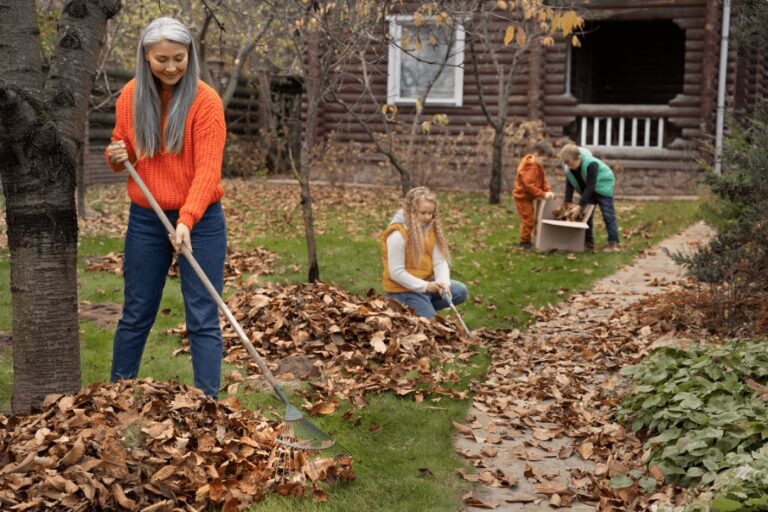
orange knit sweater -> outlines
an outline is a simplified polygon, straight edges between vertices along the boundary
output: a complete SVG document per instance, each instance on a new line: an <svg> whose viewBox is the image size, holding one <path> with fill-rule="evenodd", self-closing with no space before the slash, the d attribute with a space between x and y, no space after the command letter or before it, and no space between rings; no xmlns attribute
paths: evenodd
<svg viewBox="0 0 768 512"><path fill-rule="evenodd" d="M185 127L183 148L180 154L165 152L164 145L161 152L137 161L132 112L135 83L132 79L124 87L116 104L116 122L112 137L113 141L124 140L130 160L163 210L179 210L178 223L183 223L191 229L202 216L209 205L223 198L223 189L221 183L221 168L226 137L226 128L222 102L216 91L200 80L198 87L198 92L188 112ZM131 200L142 207L151 208L150 204L134 181L128 177L128 193ZM161 131L164 135L167 108L171 98L170 91L161 90L162 112ZM107 161L114 171L124 170L124 164L113 165L107 156Z"/></svg>

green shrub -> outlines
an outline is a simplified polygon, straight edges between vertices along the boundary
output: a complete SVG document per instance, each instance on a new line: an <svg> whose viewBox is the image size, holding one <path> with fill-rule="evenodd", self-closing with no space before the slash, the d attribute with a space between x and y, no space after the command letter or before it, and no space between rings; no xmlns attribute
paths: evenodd
<svg viewBox="0 0 768 512"><path fill-rule="evenodd" d="M648 437L646 447L652 449L649 466L657 465L668 480L684 486L713 483L720 472L741 464L741 457L763 446L768 435L768 406L756 391L768 376L768 353L765 342L747 343L743 342L715 348L695 348L688 352L667 348L656 351L641 364L623 369L621 374L631 377L634 387L628 397L623 400L617 413L618 420L631 424L632 430L644 432Z"/></svg>
<svg viewBox="0 0 768 512"><path fill-rule="evenodd" d="M724 325L720 332L733 335L765 333L768 326L766 315L765 300L768 295L768 172L768 105L763 104L757 116L743 128L732 122L732 135L727 139L723 157L724 171L722 176L709 172L705 180L716 197L708 207L709 212L707 216L718 231L710 243L691 256L680 254L674 256L677 262L685 266L695 278L710 285L711 301L704 305L708 311L718 317L717 322Z"/></svg>
<svg viewBox="0 0 768 512"><path fill-rule="evenodd" d="M686 505L675 507L661 507L658 512L754 512L768 510L768 447L764 447L749 454L734 456L729 456L732 460L733 466L719 475L710 489L702 493Z"/></svg>

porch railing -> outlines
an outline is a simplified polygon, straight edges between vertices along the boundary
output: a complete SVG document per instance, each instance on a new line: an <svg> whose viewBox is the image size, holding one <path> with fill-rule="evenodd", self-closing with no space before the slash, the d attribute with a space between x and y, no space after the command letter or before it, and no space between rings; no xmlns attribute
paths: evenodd
<svg viewBox="0 0 768 512"><path fill-rule="evenodd" d="M575 107L577 112L578 134L577 138L582 146L595 147L621 147L643 149L661 149L665 147L665 129L669 112L669 107L652 105L587 105L583 104Z"/></svg>

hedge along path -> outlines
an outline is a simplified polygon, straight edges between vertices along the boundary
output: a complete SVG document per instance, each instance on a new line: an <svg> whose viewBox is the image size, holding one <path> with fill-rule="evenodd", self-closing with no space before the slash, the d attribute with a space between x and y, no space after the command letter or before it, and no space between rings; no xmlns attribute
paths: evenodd
<svg viewBox="0 0 768 512"><path fill-rule="evenodd" d="M474 490L463 497L466 510L491 509L502 511L546 510L556 506L561 510L646 510L651 504L668 501L675 497L675 489L664 484L663 475L653 467L649 473L643 463L643 442L612 419L612 411L621 399L619 370L624 366L638 363L658 344L671 342L649 326L648 315L627 312L630 305L682 288L688 282L683 269L675 264L662 249L690 252L712 234L704 223L697 223L646 252L631 265L596 283L592 290L577 294L555 308L542 309L525 333L514 333L501 339L491 350L492 360L484 383L474 386L474 399L465 424L456 424L455 449L477 468L474 473L458 470L465 479L478 483ZM635 468L643 473L630 487L612 489L607 482L616 475L626 475Z"/></svg>

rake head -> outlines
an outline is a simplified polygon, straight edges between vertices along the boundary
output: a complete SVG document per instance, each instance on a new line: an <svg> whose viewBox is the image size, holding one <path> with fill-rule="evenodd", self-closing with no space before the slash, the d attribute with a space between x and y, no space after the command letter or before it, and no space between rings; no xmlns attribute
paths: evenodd
<svg viewBox="0 0 768 512"><path fill-rule="evenodd" d="M352 481L355 477L352 468L352 458L350 452L303 416L301 412L290 404L285 413L283 428L276 447L279 459L277 466L276 480L279 494L295 494L308 480L315 486L321 481L332 483L339 479Z"/></svg>
<svg viewBox="0 0 768 512"><path fill-rule="evenodd" d="M310 421L295 407L289 406L286 411L282 433L278 440L281 445L297 450L305 451L311 456L315 455L325 457L334 458L338 456L349 456L350 454L346 449Z"/></svg>

